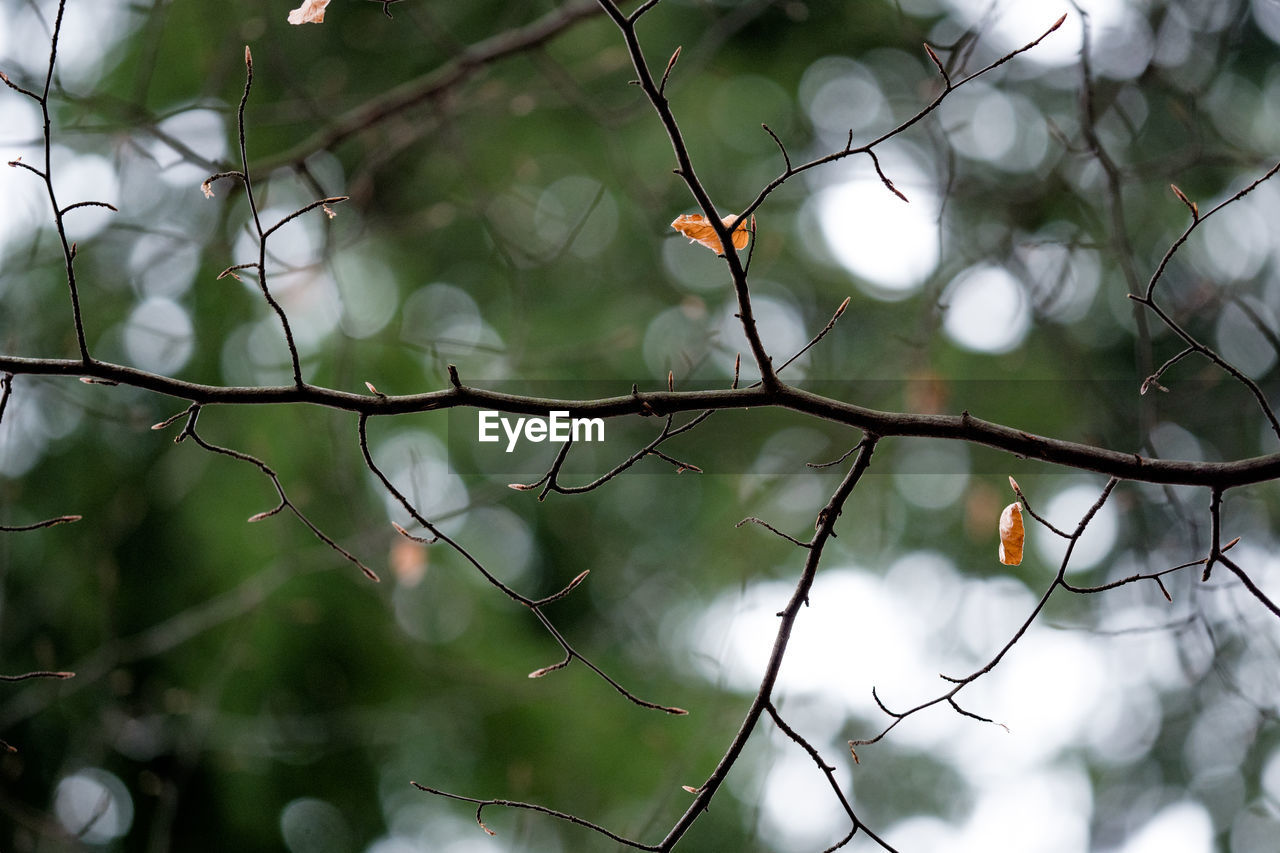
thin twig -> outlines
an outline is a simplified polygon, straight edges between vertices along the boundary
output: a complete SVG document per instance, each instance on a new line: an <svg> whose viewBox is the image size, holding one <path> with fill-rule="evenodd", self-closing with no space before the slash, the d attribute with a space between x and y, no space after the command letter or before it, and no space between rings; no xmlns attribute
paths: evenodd
<svg viewBox="0 0 1280 853"><path fill-rule="evenodd" d="M26 525L12 526L0 525L0 532L22 532L51 527L66 523L72 523L82 520L82 515L65 515Z"/></svg>
<svg viewBox="0 0 1280 853"><path fill-rule="evenodd" d="M558 663L534 671L529 677L537 677L564 667L573 659L579 660L629 701L636 705L674 715L688 714L686 710L645 700L633 694L586 657L575 649L542 611L543 604L559 600L583 581L585 573L578 576L563 590L545 598L536 600L525 596L501 581L465 547L423 516L401 491L397 489L373 459L369 445L367 427L368 415L362 415L358 422L358 443L366 466L377 478L384 488L418 524L431 533L435 541L442 542L456 552L483 576L485 580L513 601L529 609L560 646L566 657ZM408 536L406 531L397 525L397 530Z"/></svg>
<svg viewBox="0 0 1280 853"><path fill-rule="evenodd" d="M213 453L226 456L255 466L272 482L279 499L278 505L272 509L250 516L247 520L251 523L263 520L287 509L309 529L315 537L360 569L367 578L376 582L381 579L358 558L340 545L317 526L289 499L276 472L262 461L251 455L207 442L195 429L201 407L193 406L188 410L186 423L175 441L179 442L189 437L202 448Z"/></svg>
<svg viewBox="0 0 1280 853"><path fill-rule="evenodd" d="M819 513L815 532L810 541L803 570L788 602L779 615L779 625L760 685L738 731L707 780L697 790L694 801L668 833L659 849L670 851L706 809L730 770L736 762L770 700L800 609L807 601L826 545L833 535L835 524L854 489L869 466L879 436L867 435L861 445L861 451L826 505Z"/></svg>
<svg viewBox="0 0 1280 853"><path fill-rule="evenodd" d="M63 680L71 678L75 676L75 672L63 671L33 671L18 675L0 675L0 682L19 682L34 679L46 679Z"/></svg>
<svg viewBox="0 0 1280 853"><path fill-rule="evenodd" d="M741 528L744 524L753 523L761 526L772 532L778 536L798 546L805 548L811 547L810 543L801 541L778 529L764 520L754 516L750 516L738 522L734 528Z"/></svg>
<svg viewBox="0 0 1280 853"><path fill-rule="evenodd" d="M1011 475L1008 479L1011 486L1027 513L1047 529L1059 536L1067 539L1071 539L1072 535L1065 532L1055 526L1035 512L1017 482L1016 482Z"/></svg>
<svg viewBox="0 0 1280 853"><path fill-rule="evenodd" d="M1074 531L1069 537L1068 545L1054 580L1046 589L1028 616L1024 619L1011 637L984 666L963 677L940 676L943 680L951 683L953 687L944 693L901 712L892 712L883 704L873 687L872 694L881 710L893 720L872 737L849 741L850 750L860 746L875 744L885 737L904 720L922 711L945 702L951 705L958 713L984 722L1000 725L989 719L960 708L954 701L955 696L967 686L993 670L1022 638L1043 610L1056 589L1065 586L1064 579L1074 548L1090 522L1105 503L1119 480L1112 477L1104 487L1099 497L1081 518Z"/></svg>
<svg viewBox="0 0 1280 853"><path fill-rule="evenodd" d="M836 844L826 848L822 853L831 853L845 846L855 835L860 830L886 851L890 853L897 853L896 849L890 845L859 820L835 778L834 767L824 761L817 749L783 720L773 703L768 702L766 709L774 723L786 736L802 748L820 769L852 824L849 834Z"/></svg>
<svg viewBox="0 0 1280 853"><path fill-rule="evenodd" d="M635 849L650 851L658 851L664 849L658 845L647 845L618 835L599 825L573 815L535 804L502 799L479 799L456 794L427 786L414 781L409 783L419 790L433 795L478 805L475 818L479 827L492 837L497 834L482 821L482 810L488 806L497 806L536 812L589 829L614 841Z"/></svg>

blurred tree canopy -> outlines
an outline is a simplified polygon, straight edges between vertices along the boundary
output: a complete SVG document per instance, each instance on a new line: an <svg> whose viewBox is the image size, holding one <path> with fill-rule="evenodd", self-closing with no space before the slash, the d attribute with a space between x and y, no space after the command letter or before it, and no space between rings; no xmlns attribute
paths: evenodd
<svg viewBox="0 0 1280 853"><path fill-rule="evenodd" d="M476 406L360 409L454 386L564 401L748 387L760 379L726 261L670 230L675 216L700 212L617 26L595 1L336 0L321 23L292 26L284 4L2 0L0 191L0 673L75 672L74 678L0 683L2 850L556 851L624 849L597 832L529 810L486 807L482 832L471 805L410 787L539 804L656 846L691 805L753 705L783 610L811 554L822 558L767 710L715 799L679 843L680 850L822 851L845 840L852 822L805 743L819 753L860 822L847 849L914 851L1270 850L1280 826L1280 627L1275 474L1231 481L1122 477L1072 546L1028 515L1027 558L1017 567L996 560L997 521L1014 475L1031 510L1071 535L1119 468L1049 460L1021 433L1156 459L1212 465L1274 454L1280 291L1280 183L1262 182L1280 155L1280 6L1271 0L1021 3L968 0L676 0L624 5L704 189L723 217L746 210L785 168L890 135L873 150L790 175L754 209L748 280L757 327L775 369L820 336L778 379L841 403L919 417L883 439L838 519L820 516L854 459L827 468L863 438L855 419L730 403L586 495L520 490L554 466L556 446L477 442ZM603 444L576 443L559 470L564 486L586 485L658 437L663 417L609 416ZM144 375L225 388L294 386L294 360L306 383L367 401L176 399ZM676 716L633 702L580 660L530 680L566 653L553 631L635 698L690 711ZM894 720L988 663L1016 636L1000 663L955 699ZM391 523L430 538L376 472L463 551L398 535ZM531 602L583 582L534 614L477 572L469 557ZM960 413L1010 428L1003 445L968 432ZM86 358L68 300L68 268L74 272ZM259 250L278 313L260 291ZM1165 573L1087 595L1080 588ZM54 26L59 50L44 101ZM371 584L342 551L383 578Z"/></svg>

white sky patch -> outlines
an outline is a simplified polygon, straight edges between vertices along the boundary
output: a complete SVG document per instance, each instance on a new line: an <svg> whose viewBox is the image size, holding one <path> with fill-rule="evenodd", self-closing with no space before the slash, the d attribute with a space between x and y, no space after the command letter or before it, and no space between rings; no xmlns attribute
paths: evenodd
<svg viewBox="0 0 1280 853"><path fill-rule="evenodd" d="M953 853L989 853L993 851L1017 851L1021 853L1082 853L1089 848L1089 818L1092 808L1092 794L1089 780L1082 771L1075 769L1046 769L1042 771L1005 780L984 789L964 826L941 848Z"/></svg>
<svg viewBox="0 0 1280 853"><path fill-rule="evenodd" d="M6 88L4 97L0 99L0 141L4 145L5 163L21 155L29 155L24 157L34 166L36 161L29 159L40 153L41 146L33 146L28 150L18 147L17 143L36 143L41 137L41 120L38 107L35 102ZM4 34L0 30L0 38ZM29 176L37 181L34 176Z"/></svg>
<svg viewBox="0 0 1280 853"><path fill-rule="evenodd" d="M939 260L937 219L939 206L931 183L910 163L890 163L886 157L885 170L893 182L911 201L905 202L890 192L867 165L868 174L821 191L814 196L817 217L827 248L838 263L860 279L858 284L876 298L894 300L910 296L935 268Z"/></svg>
<svg viewBox="0 0 1280 853"><path fill-rule="evenodd" d="M425 348L439 348L449 352L468 349L481 341L484 325L477 303L466 291L455 285L443 282L434 282L416 290L406 299L400 313L402 318L401 339L410 345Z"/></svg>
<svg viewBox="0 0 1280 853"><path fill-rule="evenodd" d="M908 818L894 825L884 832L882 837L897 850L933 851L952 850L955 842L956 827L938 818L928 816Z"/></svg>
<svg viewBox="0 0 1280 853"><path fill-rule="evenodd" d="M1026 853L1081 853L1088 849L1092 793L1086 774L1064 755L1091 731L1099 715L1111 718L1123 713L1122 696L1107 688L1114 677L1108 642L1086 633L1065 632L1036 624L994 670L957 696L961 706L1010 727L975 721L944 707L921 713L896 728L890 737L899 746L923 750L954 767L972 786L975 808L960 825L916 818L889 829L889 839L930 838L945 826L946 845L917 847L971 853L1008 849ZM947 689L938 672L961 678L983 664L1006 642L1034 605L1034 597L1013 580L965 581L943 555L921 552L905 555L883 578L854 568L823 570L795 627L775 694L792 710L789 720L826 751L834 729L811 716L823 713L837 722L850 714L887 723L870 696L871 685L890 708L903 708L937 696ZM777 613L793 591L791 583L770 581L719 598L685 630L693 651L687 656L709 681L742 690L755 690L777 628ZM813 849L838 837L840 812L809 758L778 738L776 754L763 783L761 829L778 850Z"/></svg>
<svg viewBox="0 0 1280 853"><path fill-rule="evenodd" d="M938 109L938 117L950 143L965 157L985 162L1004 171L1031 171L1038 168L1048 152L1050 139L1047 126L1040 110L1032 101L1015 93L1004 92L982 81L975 81L950 94Z"/></svg>
<svg viewBox="0 0 1280 853"><path fill-rule="evenodd" d="M923 623L910 600L891 593L876 577L855 569L832 569L819 576L811 595L811 605L797 622L778 684L782 692L833 694L850 709L869 714L877 713L869 690L873 684L890 695L922 697L935 687L936 673L948 665L928 652L925 644L934 627ZM692 628L691 641L699 653L694 660L712 682L724 675L733 687L754 689L772 646L777 627L776 613L786 604L793 587L788 582L761 582L723 597L702 613ZM834 659L832 649L877 648L877 654Z"/></svg>
<svg viewBox="0 0 1280 853"><path fill-rule="evenodd" d="M172 300L161 297L151 297L140 302L131 312L124 328L124 346L132 362L141 369L162 374L171 374L181 369L189 359L194 347L194 329L187 311Z"/></svg>
<svg viewBox="0 0 1280 853"><path fill-rule="evenodd" d="M970 464L968 447L958 442L939 443L928 439L906 438L899 443L896 453L894 472L894 483L897 490L908 502L925 509L940 509L950 505L962 495L969 482Z"/></svg>
<svg viewBox="0 0 1280 853"><path fill-rule="evenodd" d="M1168 806L1154 816L1123 845L1116 853L1193 853L1209 853L1214 850L1214 832L1209 813L1201 804L1191 801L1184 801Z"/></svg>
<svg viewBox="0 0 1280 853"><path fill-rule="evenodd" d="M200 255L200 245L194 240L189 240L167 233L143 233L138 236L130 252L128 264L130 281L141 294L149 296L174 297L180 296L190 288L199 269Z"/></svg>
<svg viewBox="0 0 1280 853"><path fill-rule="evenodd" d="M397 433L381 441L373 450L374 461L400 493L412 503L421 515L427 518L439 518L447 516L439 525L445 532L456 535L469 516L463 510L469 505L467 487L450 468L446 448L433 434L419 430L410 430ZM391 520L411 530L418 526L396 498L388 493L384 501Z"/></svg>
<svg viewBox="0 0 1280 853"><path fill-rule="evenodd" d="M43 423L35 406L24 405L9 407L0 423L0 475L16 479L25 474L39 462L48 444L48 438L41 430Z"/></svg>
<svg viewBox="0 0 1280 853"><path fill-rule="evenodd" d="M758 283L754 285L752 300L757 329L767 351L782 355L784 360L800 350L809 339L802 315L791 303L777 296L758 295L762 285ZM736 300L729 298L725 303L719 317L717 339L720 345L714 357L728 376L732 373L736 353L743 353L739 372L743 382L753 381L759 377L741 322L735 315L738 309ZM786 374L790 382L804 377L809 358L807 353L789 367Z"/></svg>
<svg viewBox="0 0 1280 853"><path fill-rule="evenodd" d="M172 141L173 145L158 138L151 138L146 146L160 168L160 175L166 184L188 190L192 199L198 199L197 186L210 175L211 171L188 161L185 153L174 145L187 148L209 161L221 161L227 157L228 149L226 117L211 109L195 108L172 115L162 121L157 129L166 138ZM216 194L229 193L235 185L234 179L222 179L211 187Z"/></svg>
<svg viewBox="0 0 1280 853"><path fill-rule="evenodd" d="M1053 321L1064 324L1073 323L1084 318L1097 292L1101 278L1101 270L1097 252L1089 249L1072 248L1053 242L1035 242L1036 237L1016 249L1025 281L1031 284L1029 293L1038 313ZM1046 241L1055 239L1051 228L1041 233Z"/></svg>
<svg viewBox="0 0 1280 853"><path fill-rule="evenodd" d="M806 69L799 85L798 95L814 128L826 141L843 145L851 129L856 135L881 126L889 121L888 107L875 75L863 65L847 57L829 56L818 59Z"/></svg>
<svg viewBox="0 0 1280 853"><path fill-rule="evenodd" d="M781 851L821 850L848 831L848 819L836 800L826 779L808 755L792 744L790 748L781 746L766 776L760 799L761 806L760 829L763 836L770 841L770 849ZM848 784L848 771L840 767L837 777L843 786Z"/></svg>
<svg viewBox="0 0 1280 853"><path fill-rule="evenodd" d="M1257 276L1263 265L1280 247L1269 226L1280 213L1280 194L1268 187L1265 192L1256 192L1231 204L1214 215L1190 240L1194 261L1199 265L1206 266L1211 277L1235 280L1248 280ZM1225 199L1220 198L1198 202L1202 211L1206 211Z"/></svg>
<svg viewBox="0 0 1280 853"><path fill-rule="evenodd" d="M5 215L0 217L0 247L24 234L31 234L33 222L42 223L51 218L44 183L35 175L25 169L11 169L3 164L19 159L37 169L44 167L41 147L35 144L40 138L40 112L33 101L6 88L0 100L0 148L0 195L5 201ZM0 27L0 38L4 38L4 27Z"/></svg>
<svg viewBox="0 0 1280 853"><path fill-rule="evenodd" d="M115 167L104 157L94 154L79 154L61 147L55 147L52 152L54 183L59 205L64 208L83 201L103 202L119 206L119 186ZM68 212L65 217L65 226L70 240L83 242L94 236L109 224L113 218L118 218L119 214L101 206L87 206ZM52 224L52 215L47 213L42 221Z"/></svg>
<svg viewBox="0 0 1280 853"><path fill-rule="evenodd" d="M952 281L944 297L946 311L943 323L944 332L958 345L970 350L994 354L1009 352L1020 344L1030 328L1030 312L1021 283L1003 267L980 265L965 270Z"/></svg>
<svg viewBox="0 0 1280 853"><path fill-rule="evenodd" d="M1040 65L1059 67L1075 63L1078 59L1081 37L1080 17L1068 2L1026 2L1022 0L1003 0L992 7L991 0L945 0L965 26L978 26L986 19L990 24L981 29L982 40L990 45L990 50L1003 53L1019 48L1039 37L1065 12L1068 16L1062 27L1020 58ZM1100 33L1119 26L1127 20L1129 4L1124 0L1078 0L1078 4L1088 15L1096 43Z"/></svg>
<svg viewBox="0 0 1280 853"><path fill-rule="evenodd" d="M964 731L966 735L942 746L949 758L970 782L979 786L1022 775L1048 765L1088 734L1100 709L1119 703L1117 695L1108 692L1110 669L1103 645L1085 634L1055 630L1034 624L996 669L956 697L961 706L1009 728L987 724ZM982 655L989 660L1013 635L1009 630ZM1029 615L1030 607L1015 610L1018 621ZM952 676L969 674L949 671Z"/></svg>
<svg viewBox="0 0 1280 853"><path fill-rule="evenodd" d="M1068 575L1092 568L1100 563L1113 549L1118 531L1114 493L1092 519L1073 550ZM1083 483L1067 487L1049 500L1041 514L1058 528L1069 533L1073 532L1086 511L1096 502L1101 492L1101 486ZM1028 519L1028 541L1043 562L1055 572L1067 548L1067 540L1054 534Z"/></svg>
<svg viewBox="0 0 1280 853"><path fill-rule="evenodd" d="M82 94L95 86L112 58L118 41L143 19L127 0L97 0L91 3L72 4L64 16L58 45L57 76L63 88ZM29 88L39 79L42 86L50 54L50 37L56 14L56 4L12 4L5 21L9 36L4 46L5 71Z"/></svg>
<svg viewBox="0 0 1280 853"><path fill-rule="evenodd" d="M1091 724L1086 730L1085 737L1092 761L1119 767L1135 763L1149 752L1154 746L1162 727L1163 715L1159 696L1155 690L1145 685L1124 685L1122 690L1116 691L1123 678L1113 677L1110 682L1116 701L1103 702L1100 710L1091 719ZM1114 644L1107 648L1112 664L1112 675L1118 675L1124 671L1126 661L1133 661L1129 673L1139 673L1147 662L1133 653L1132 648Z"/></svg>
<svg viewBox="0 0 1280 853"><path fill-rule="evenodd" d="M267 242L267 269L269 277L275 274L269 282L273 292L283 291L290 283L286 273L311 267L318 262L318 249L321 238L319 225L314 218L323 214L315 210L309 213L291 220L270 235ZM239 228L232 256L234 263L256 262L259 254L259 238L253 230L251 218L246 215L247 227ZM295 212L296 208L273 207L260 211L260 218L265 231ZM255 272L251 269L241 273L241 283L251 293L260 294ZM247 204L243 209L248 214Z"/></svg>
<svg viewBox="0 0 1280 853"><path fill-rule="evenodd" d="M102 769L91 767L61 779L54 792L53 811L62 827L69 833L90 844L105 844L123 836L129 831L134 813L133 803L127 788L118 777Z"/></svg>
<svg viewBox="0 0 1280 853"><path fill-rule="evenodd" d="M367 338L382 330L394 317L399 304L399 292L394 272L371 246L360 250L350 250L339 253L333 260L335 282L341 303L341 324L343 332L352 338Z"/></svg>
<svg viewBox="0 0 1280 853"><path fill-rule="evenodd" d="M1263 789L1266 795L1274 800L1280 800L1280 748L1272 750L1263 768L1261 781Z"/></svg>
<svg viewBox="0 0 1280 853"><path fill-rule="evenodd" d="M1261 379L1275 363L1277 354L1268 334L1275 335L1278 327L1275 313L1270 307L1249 296L1241 296L1239 303L1233 302L1226 304L1219 315L1215 330L1215 341L1220 354L1248 376Z"/></svg>
<svg viewBox="0 0 1280 853"><path fill-rule="evenodd" d="M53 220L44 183L39 177L24 169L7 167L9 161L18 159L37 168L43 168L41 151L7 144L0 151L0 195L4 200L6 214L0 217L0 248L33 236L37 228ZM21 110L6 109L5 101L15 101L13 97L0 97L0 124L7 122L11 117L23 115Z"/></svg>

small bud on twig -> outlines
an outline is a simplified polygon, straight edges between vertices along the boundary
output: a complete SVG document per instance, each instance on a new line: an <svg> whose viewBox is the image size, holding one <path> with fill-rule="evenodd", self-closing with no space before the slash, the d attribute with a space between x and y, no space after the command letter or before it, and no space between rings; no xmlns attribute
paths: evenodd
<svg viewBox="0 0 1280 853"><path fill-rule="evenodd" d="M944 80L949 90L953 86L948 73L933 48L926 42L924 45L924 49Z"/></svg>
<svg viewBox="0 0 1280 853"><path fill-rule="evenodd" d="M1190 211L1195 221L1199 221L1198 205L1189 199L1178 186L1170 183L1170 188L1175 195Z"/></svg>
<svg viewBox="0 0 1280 853"><path fill-rule="evenodd" d="M661 79L659 86L659 94L664 93L668 78L676 64L682 50L682 46L677 46L670 58Z"/></svg>

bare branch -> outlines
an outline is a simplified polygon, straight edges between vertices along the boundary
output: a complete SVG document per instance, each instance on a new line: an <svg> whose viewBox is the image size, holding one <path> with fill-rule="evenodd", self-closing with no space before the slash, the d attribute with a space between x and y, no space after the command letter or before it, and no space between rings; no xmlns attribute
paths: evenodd
<svg viewBox="0 0 1280 853"><path fill-rule="evenodd" d="M49 519L39 522L25 525L13 526L0 525L0 532L22 532L51 527L66 523L73 523L82 520L82 515L65 515Z"/></svg>
<svg viewBox="0 0 1280 853"><path fill-rule="evenodd" d="M700 814L706 809L730 770L736 762L760 717L770 703L773 691L800 608L806 603L826 544L832 536L836 522L854 489L868 468L879 437L868 434L863 440L860 453L827 504L819 514L815 532L810 542L802 574L787 604L780 614L780 623L761 683L736 736L705 783L699 787L694 801L664 839L661 849L670 851L688 830Z"/></svg>
<svg viewBox="0 0 1280 853"><path fill-rule="evenodd" d="M19 682L34 679L44 679L63 680L75 677L75 672L59 671L34 671L18 675L0 675L0 682Z"/></svg>
<svg viewBox="0 0 1280 853"><path fill-rule="evenodd" d="M798 546L805 548L811 547L810 543L801 541L779 530L767 522L755 516L750 516L737 523L734 528L741 528L744 524L753 523L762 526L780 537Z"/></svg>
<svg viewBox="0 0 1280 853"><path fill-rule="evenodd" d="M762 127L775 143L779 149L784 160L785 168L785 173L789 174L792 170L791 160L784 144L774 131L766 124L762 123Z"/></svg>
<svg viewBox="0 0 1280 853"><path fill-rule="evenodd" d="M544 44L580 22L598 14L600 7L592 0L577 0L554 9L525 26L509 30L467 46L448 62L418 78L407 81L341 115L326 127L285 151L254 163L255 172L266 173L284 166L297 166L317 151L330 150L352 137L442 95L465 82L495 62L530 50Z"/></svg>
<svg viewBox="0 0 1280 853"><path fill-rule="evenodd" d="M883 703L873 689L873 696L881 710L893 720L876 734L868 738L849 741L850 749L879 742L904 720L924 710L945 702L962 715L984 722L995 722L963 709L954 701L954 697L968 685L993 670L1026 633L1047 604L1054 591L1060 587L1066 587L1064 579L1074 548L1090 522L1106 501L1119 480L1112 477L1104 487L1095 503L1082 516L1073 533L1069 535L1069 542L1054 580L1047 588L1030 613L1019 626L1011 637L984 666L963 677L939 676L954 685L949 691L901 712L891 712Z"/></svg>
<svg viewBox="0 0 1280 853"><path fill-rule="evenodd" d="M272 482L280 501L274 509L250 516L248 521L252 523L274 515L286 508L308 528L315 537L360 569L365 576L376 583L380 578L358 558L340 545L317 526L289 499L276 472L259 459L248 454L209 443L196 432L196 424L201 408L193 405L187 412L187 423L175 441L180 442L188 437L205 450L251 464L256 467Z"/></svg>
<svg viewBox="0 0 1280 853"><path fill-rule="evenodd" d="M817 749L786 723L771 701L766 708L775 725L789 738L804 750L827 778L828 783L852 824L849 834L836 844L825 849L822 853L831 853L843 847L861 830L882 848L890 853L898 853L895 849L863 824L857 817L851 805L835 779L833 767L823 760Z"/></svg>
<svg viewBox="0 0 1280 853"><path fill-rule="evenodd" d="M497 835L482 821L482 809L488 806L497 806L532 811L559 819L591 830L616 842L635 849L650 851L657 851L665 849L659 845L646 845L616 834L601 826L573 815L535 804L501 799L478 799L451 793L438 789L411 782L414 787L423 792L450 799L477 804L476 819L478 826L490 836Z"/></svg>
<svg viewBox="0 0 1280 853"><path fill-rule="evenodd" d="M1053 525L1035 512L1019 486L1011 475L1008 479L1011 487L1023 505L1027 512L1031 516L1044 527L1062 538L1071 539L1072 535L1065 532Z"/></svg>
<svg viewBox="0 0 1280 853"><path fill-rule="evenodd" d="M622 34L640 85L662 124L672 145L677 163L676 173L684 182L719 239L733 283L738 304L738 316L765 388L775 388L779 383L756 326L745 269L729 236L748 218L750 211L745 211L728 227L723 223L707 191L698 177L679 126L667 100L658 89L646 61L635 30L635 22L653 3L644 4L629 18L623 15L614 0L597 0Z"/></svg>
<svg viewBox="0 0 1280 853"><path fill-rule="evenodd" d="M865 408L783 384L773 391L759 387L697 391L649 392L586 400L574 400L502 393L469 387L417 394L379 397L324 388L319 386L219 386L185 381L122 365L96 360L88 365L76 360L0 356L0 372L30 375L84 376L107 382L131 386L202 404L269 405L304 403L374 416L443 410L462 406L541 416L550 410L571 410L575 416L607 418L656 413L655 405L667 413L769 407L783 408L885 436L912 436L962 440L1003 450L1022 457L1139 482L1234 487L1280 478L1280 452L1222 463L1158 459L1087 444L1051 438L989 422L965 413L957 416L898 413Z"/></svg>

